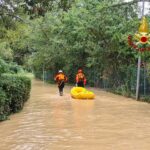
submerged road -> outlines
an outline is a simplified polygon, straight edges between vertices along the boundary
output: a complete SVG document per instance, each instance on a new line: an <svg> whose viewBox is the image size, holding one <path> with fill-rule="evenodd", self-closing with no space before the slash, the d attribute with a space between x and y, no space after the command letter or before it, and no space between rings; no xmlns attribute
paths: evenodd
<svg viewBox="0 0 150 150"><path fill-rule="evenodd" d="M87 100L81 101L72 99L70 96L70 91L71 87L65 87L65 91L64 96L60 97L58 93L57 85L51 85L44 83L40 81L33 80L32 85L31 97L26 103L24 109L19 113L10 116L10 120L5 121L0 123L0 150L150 150L150 104L145 103L126 98L103 91L99 89L91 89L96 95L96 100Z"/></svg>

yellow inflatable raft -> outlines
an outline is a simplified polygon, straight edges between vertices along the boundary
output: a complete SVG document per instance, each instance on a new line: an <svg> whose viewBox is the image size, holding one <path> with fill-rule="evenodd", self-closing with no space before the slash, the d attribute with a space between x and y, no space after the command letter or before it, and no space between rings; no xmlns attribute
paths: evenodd
<svg viewBox="0 0 150 150"><path fill-rule="evenodd" d="M86 88L80 87L73 87L71 90L71 94L72 98L79 99L94 99L95 97L94 93L85 89Z"/></svg>

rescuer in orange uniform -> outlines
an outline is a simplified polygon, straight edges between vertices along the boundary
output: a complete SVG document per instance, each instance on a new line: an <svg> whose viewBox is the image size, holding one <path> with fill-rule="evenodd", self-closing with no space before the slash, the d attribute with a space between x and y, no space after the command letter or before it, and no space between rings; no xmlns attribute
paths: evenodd
<svg viewBox="0 0 150 150"><path fill-rule="evenodd" d="M76 85L79 87L84 87L86 84L86 78L84 74L82 69L79 69L77 74L76 75Z"/></svg>
<svg viewBox="0 0 150 150"><path fill-rule="evenodd" d="M58 84L58 87L60 96L63 96L63 91L65 84L66 83L68 79L66 75L64 74L62 70L59 70L54 79Z"/></svg>

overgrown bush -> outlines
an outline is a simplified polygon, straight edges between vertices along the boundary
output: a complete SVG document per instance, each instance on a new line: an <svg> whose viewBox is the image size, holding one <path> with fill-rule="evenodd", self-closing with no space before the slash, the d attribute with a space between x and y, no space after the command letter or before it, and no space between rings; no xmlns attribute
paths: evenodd
<svg viewBox="0 0 150 150"><path fill-rule="evenodd" d="M6 96L6 94L0 87L0 121L5 120L10 113L9 101L8 100Z"/></svg>
<svg viewBox="0 0 150 150"><path fill-rule="evenodd" d="M14 113L20 111L23 107L25 101L29 98L31 86L31 82L30 79L24 76L21 76L9 74L5 74L1 76L0 87L2 89L0 93L0 120L2 120L6 119L6 115L7 117L10 113Z"/></svg>
<svg viewBox="0 0 150 150"><path fill-rule="evenodd" d="M7 63L5 61L0 58L0 75L3 73L8 72L9 68Z"/></svg>
<svg viewBox="0 0 150 150"><path fill-rule="evenodd" d="M25 72L24 71L23 69L22 66L20 66L13 62L7 62L4 60L0 58L0 75L4 73L9 73L13 74Z"/></svg>

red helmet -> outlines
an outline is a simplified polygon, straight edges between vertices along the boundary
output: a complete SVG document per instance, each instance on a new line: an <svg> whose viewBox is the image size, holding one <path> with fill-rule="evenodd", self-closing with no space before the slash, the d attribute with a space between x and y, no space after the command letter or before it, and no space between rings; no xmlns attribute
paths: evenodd
<svg viewBox="0 0 150 150"><path fill-rule="evenodd" d="M82 73L83 72L81 68L80 70L79 68L78 73Z"/></svg>

